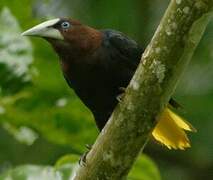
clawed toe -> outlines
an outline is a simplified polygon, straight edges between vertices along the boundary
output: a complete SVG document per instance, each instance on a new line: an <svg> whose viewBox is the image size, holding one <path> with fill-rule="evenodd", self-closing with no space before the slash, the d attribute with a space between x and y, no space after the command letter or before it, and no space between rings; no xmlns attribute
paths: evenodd
<svg viewBox="0 0 213 180"><path fill-rule="evenodd" d="M82 166L86 166L86 160L87 154L90 152L88 151L84 153L83 154L80 158L79 161L79 165Z"/></svg>
<svg viewBox="0 0 213 180"><path fill-rule="evenodd" d="M86 166L86 159L88 154L92 148L92 145L88 144L85 145L87 149L88 150L84 153L83 154L80 158L79 161L79 165L82 166Z"/></svg>

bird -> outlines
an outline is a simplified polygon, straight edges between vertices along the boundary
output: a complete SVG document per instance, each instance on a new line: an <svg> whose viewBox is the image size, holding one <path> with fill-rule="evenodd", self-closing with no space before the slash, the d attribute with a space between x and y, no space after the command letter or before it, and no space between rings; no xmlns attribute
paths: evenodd
<svg viewBox="0 0 213 180"><path fill-rule="evenodd" d="M125 93L125 89L128 85L134 74L140 61L144 50L137 42L121 32L110 29L99 30L81 23L80 21L69 18L57 18L55 19L48 20L29 29L22 33L23 36L29 36L40 37L48 41L58 55L61 68L65 79L68 84L75 92L81 100L91 111L94 116L97 127L101 131L104 127L115 107L119 102L121 95ZM171 99L158 118L158 122L152 133L153 138L170 149L179 149L183 150L190 147L190 142L185 131L196 131L196 129L188 122L174 112L172 108L178 106L175 100Z"/></svg>

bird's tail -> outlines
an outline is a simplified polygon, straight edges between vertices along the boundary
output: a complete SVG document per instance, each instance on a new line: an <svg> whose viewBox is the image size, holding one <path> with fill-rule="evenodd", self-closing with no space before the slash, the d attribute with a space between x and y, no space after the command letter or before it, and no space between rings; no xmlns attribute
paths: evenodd
<svg viewBox="0 0 213 180"><path fill-rule="evenodd" d="M185 120L180 117L167 107L167 109L166 107L160 116L159 115L159 119L158 123L154 129L152 133L153 137L158 141L166 146L170 149L174 148L175 149L179 149L183 150L186 148L190 147L190 142L185 131L191 131L195 132L196 130L192 125Z"/></svg>

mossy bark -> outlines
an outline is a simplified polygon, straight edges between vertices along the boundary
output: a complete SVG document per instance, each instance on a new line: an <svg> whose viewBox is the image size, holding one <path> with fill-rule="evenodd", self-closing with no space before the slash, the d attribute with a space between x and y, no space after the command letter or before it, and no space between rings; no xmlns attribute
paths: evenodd
<svg viewBox="0 0 213 180"><path fill-rule="evenodd" d="M118 180L125 179L134 162L138 155L146 144L156 123L157 116L167 104L175 88L180 77L190 60L196 47L197 46L208 23L212 16L213 0L172 0L153 38L143 54L142 59L135 74L128 87L122 101L115 109L107 124L98 137L92 149L87 156L86 165L78 169L73 179L78 180Z"/></svg>

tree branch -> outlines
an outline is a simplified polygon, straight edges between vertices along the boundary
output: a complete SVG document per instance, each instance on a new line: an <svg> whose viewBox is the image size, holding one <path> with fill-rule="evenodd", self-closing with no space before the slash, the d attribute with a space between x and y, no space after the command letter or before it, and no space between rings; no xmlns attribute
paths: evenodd
<svg viewBox="0 0 213 180"><path fill-rule="evenodd" d="M213 0L172 0L153 38L143 54L141 62L136 72L127 89L124 99L115 109L107 124L97 139L92 149L87 156L86 166L78 169L73 179L78 180L92 180L96 179L103 180L119 180L125 178L141 150L146 144L149 138L151 132L156 124L156 118L167 104L175 88L180 77L190 60L196 47L197 46L208 23L212 15Z"/></svg>

